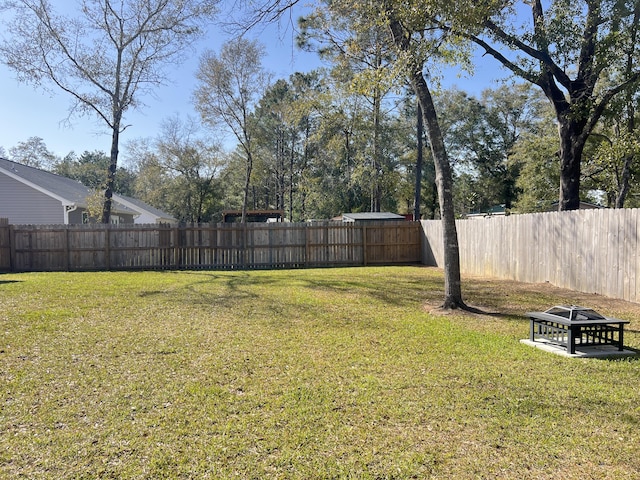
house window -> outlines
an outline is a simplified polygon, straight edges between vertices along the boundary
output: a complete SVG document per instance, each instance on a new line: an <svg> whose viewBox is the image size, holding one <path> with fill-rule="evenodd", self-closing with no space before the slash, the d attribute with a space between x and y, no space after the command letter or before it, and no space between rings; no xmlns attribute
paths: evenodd
<svg viewBox="0 0 640 480"><path fill-rule="evenodd" d="M110 218L110 223L116 225L122 223L122 220L120 216L115 215L111 215Z"/></svg>
<svg viewBox="0 0 640 480"><path fill-rule="evenodd" d="M90 223L90 220L89 213L85 211L83 212L82 213L82 224L86 224Z"/></svg>

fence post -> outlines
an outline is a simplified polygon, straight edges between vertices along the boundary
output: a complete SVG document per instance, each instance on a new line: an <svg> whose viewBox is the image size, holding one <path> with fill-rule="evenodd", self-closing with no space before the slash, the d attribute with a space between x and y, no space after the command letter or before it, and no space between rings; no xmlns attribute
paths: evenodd
<svg viewBox="0 0 640 480"><path fill-rule="evenodd" d="M310 237L309 232L312 227L312 224L307 224L306 229L305 227L303 231L304 233L305 244L304 261L304 267L308 267L309 263L310 251Z"/></svg>
<svg viewBox="0 0 640 480"><path fill-rule="evenodd" d="M366 225L363 224L361 228L362 228L363 256L363 266L367 266L368 262L367 247L367 229Z"/></svg>
<svg viewBox="0 0 640 480"><path fill-rule="evenodd" d="M17 267L17 263L15 233L15 225L10 225L9 243L10 245L10 254L11 270L12 272L16 271Z"/></svg>
<svg viewBox="0 0 640 480"><path fill-rule="evenodd" d="M242 269L246 269L248 262L249 252L248 243L247 222L243 222L242 225L242 266L241 264Z"/></svg>
<svg viewBox="0 0 640 480"><path fill-rule="evenodd" d="M65 225L65 267L67 272L71 271L70 239L69 225Z"/></svg>
<svg viewBox="0 0 640 480"><path fill-rule="evenodd" d="M7 269L9 272L13 271L13 263L11 249L12 242L11 241L11 227L8 222L8 218L0 218L0 271Z"/></svg>
<svg viewBox="0 0 640 480"><path fill-rule="evenodd" d="M174 268L177 269L179 268L181 262L180 253L181 250L180 245L180 227L176 226L173 230L174 230Z"/></svg>
<svg viewBox="0 0 640 480"><path fill-rule="evenodd" d="M110 236L110 224L104 224L105 240L105 267L107 271L111 271L111 267Z"/></svg>

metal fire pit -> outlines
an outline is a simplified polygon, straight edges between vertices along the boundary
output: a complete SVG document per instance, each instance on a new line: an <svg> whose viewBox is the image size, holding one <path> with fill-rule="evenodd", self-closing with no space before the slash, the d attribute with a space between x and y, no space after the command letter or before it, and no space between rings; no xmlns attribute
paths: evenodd
<svg viewBox="0 0 640 480"><path fill-rule="evenodd" d="M530 342L542 341L566 347L568 354L575 354L576 346L587 347L595 347L608 345L616 346L619 351L623 351L623 327L630 322L603 316L591 309L573 305L571 306L554 306L543 312L528 312L527 315L530 319Z"/></svg>

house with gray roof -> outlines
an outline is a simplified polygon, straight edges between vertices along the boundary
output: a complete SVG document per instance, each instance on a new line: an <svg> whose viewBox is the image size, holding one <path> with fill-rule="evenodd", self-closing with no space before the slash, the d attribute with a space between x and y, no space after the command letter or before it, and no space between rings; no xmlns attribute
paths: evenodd
<svg viewBox="0 0 640 480"><path fill-rule="evenodd" d="M87 223L89 218L87 207L90 197L96 194L91 189L74 180L39 169L20 164L0 157L0 218L8 218L10 224L78 224ZM112 223L176 223L173 217L138 200L114 194L112 200Z"/></svg>
<svg viewBox="0 0 640 480"><path fill-rule="evenodd" d="M168 223L177 223L177 219L165 212L149 205L138 199L114 193L113 198L119 204L137 212L137 216L134 217L134 223L139 224Z"/></svg>

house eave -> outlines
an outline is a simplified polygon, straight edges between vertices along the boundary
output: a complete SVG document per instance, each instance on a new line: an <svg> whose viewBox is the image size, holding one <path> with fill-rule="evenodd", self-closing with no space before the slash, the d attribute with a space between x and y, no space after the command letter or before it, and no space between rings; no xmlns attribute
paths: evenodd
<svg viewBox="0 0 640 480"><path fill-rule="evenodd" d="M11 171L0 167L0 171L9 177L46 195L61 202L64 207L75 206L76 202L64 197L58 195L34 183L24 179L24 178L11 172Z"/></svg>

